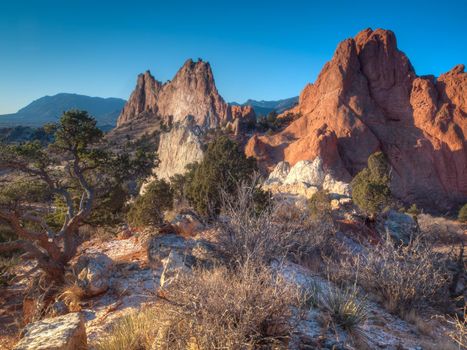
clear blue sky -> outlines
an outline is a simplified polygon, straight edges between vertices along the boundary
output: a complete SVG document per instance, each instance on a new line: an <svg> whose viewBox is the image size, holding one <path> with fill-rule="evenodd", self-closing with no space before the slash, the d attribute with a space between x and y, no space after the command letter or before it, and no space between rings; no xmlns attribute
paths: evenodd
<svg viewBox="0 0 467 350"><path fill-rule="evenodd" d="M309 0L267 1L180 1L172 0L158 1L40 0L35 1L0 0L0 113L9 113L42 96L66 91L95 96L128 98L135 84L137 74L149 68L158 80L170 79L187 58L202 58L211 62L218 89L227 101L243 101L248 98L261 99L278 99L297 95L307 82L313 82L325 62L331 58L337 43L367 27L392 29L396 34L399 46L410 58L418 74L440 74L460 63L467 63L467 0L413 1L313 1Z"/></svg>

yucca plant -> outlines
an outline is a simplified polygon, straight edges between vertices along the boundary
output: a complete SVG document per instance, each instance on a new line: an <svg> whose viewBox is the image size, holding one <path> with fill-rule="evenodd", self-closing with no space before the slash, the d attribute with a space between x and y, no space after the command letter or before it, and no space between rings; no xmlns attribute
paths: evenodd
<svg viewBox="0 0 467 350"><path fill-rule="evenodd" d="M329 312L334 322L346 330L349 331L355 330L355 328L364 323L368 317L366 302L366 298L360 298L355 287L343 289L336 287L328 287L328 289L323 292L320 299L322 307Z"/></svg>

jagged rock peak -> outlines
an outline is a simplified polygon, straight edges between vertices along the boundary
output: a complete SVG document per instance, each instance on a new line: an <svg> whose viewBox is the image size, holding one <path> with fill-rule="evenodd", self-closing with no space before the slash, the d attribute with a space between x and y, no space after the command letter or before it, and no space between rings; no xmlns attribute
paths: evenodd
<svg viewBox="0 0 467 350"><path fill-rule="evenodd" d="M210 64L201 60L195 61L188 59L175 75L173 79L163 84L155 79L149 71L139 75L136 86L120 116L117 124L117 128L130 123L159 118L166 120L170 119L174 122L182 121L188 115L193 116L196 124L202 127L209 128L216 127L234 119L232 111L232 106L228 105L218 93ZM236 115L252 114L250 110L244 107L244 113L236 111Z"/></svg>

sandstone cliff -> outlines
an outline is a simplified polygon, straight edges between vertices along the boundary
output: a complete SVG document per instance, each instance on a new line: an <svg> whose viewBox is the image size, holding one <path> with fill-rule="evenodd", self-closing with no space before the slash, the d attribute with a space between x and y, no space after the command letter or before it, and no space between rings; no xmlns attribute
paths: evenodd
<svg viewBox="0 0 467 350"><path fill-rule="evenodd" d="M443 209L454 203L467 200L467 150L465 136L467 132L467 75L462 64L437 79L431 76L418 77L406 55L397 48L396 39L391 31L366 29L353 38L345 40L339 44L332 59L325 65L315 83L307 85L301 93L299 103L291 112L303 115L280 133L270 136L255 136L247 143L246 154L256 156L264 167L270 169L278 162L284 160L293 165L301 160L313 160L317 155L323 159L324 164L343 180L354 175L365 166L369 154L381 149L388 157L393 169L392 178L392 190L395 195L409 203L415 202L427 207Z"/></svg>
<svg viewBox="0 0 467 350"><path fill-rule="evenodd" d="M189 59L185 63L172 80L162 84L154 78L149 71L139 75L135 89L131 95L120 116L117 123L117 129L129 124L141 124L159 118L166 122L182 122L186 116L193 116L196 125L205 128L212 128L222 125L237 118L249 117L254 111L249 107L229 106L218 93L211 68L209 63L200 60L196 62Z"/></svg>

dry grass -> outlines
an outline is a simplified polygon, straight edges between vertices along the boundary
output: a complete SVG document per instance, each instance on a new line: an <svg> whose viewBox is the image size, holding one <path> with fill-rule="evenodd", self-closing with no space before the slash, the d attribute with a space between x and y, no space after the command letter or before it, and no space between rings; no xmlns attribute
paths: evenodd
<svg viewBox="0 0 467 350"><path fill-rule="evenodd" d="M157 310L152 308L144 308L144 309L133 312L122 317L112 328L109 333L109 335L96 344L96 350L142 350L151 349L152 344L157 334L157 328L154 324L158 318Z"/></svg>
<svg viewBox="0 0 467 350"><path fill-rule="evenodd" d="M272 204L258 213L257 208L254 203L254 185L243 184L238 186L237 195L232 197L224 196L222 216L219 222L219 241L221 249L228 262L232 265L241 265L246 261L255 261L266 264L275 259L280 261L286 258L296 262L301 261L302 258L320 254L330 248L333 230L332 223L325 221L315 221L311 219L310 214L306 209L299 209L292 204L286 205L282 202Z"/></svg>
<svg viewBox="0 0 467 350"><path fill-rule="evenodd" d="M228 349L257 348L261 346L286 344L293 328L292 319L293 313L291 307L300 307L302 302L301 294L298 288L287 283L283 278L273 275L267 268L251 264L246 264L234 272L225 268L218 268L212 271L197 271L176 281L169 292L170 299L177 303L179 307L168 309L169 323L165 344L171 344L170 348L185 348L190 344L195 344L200 349L215 349L224 348Z"/></svg>
<svg viewBox="0 0 467 350"><path fill-rule="evenodd" d="M462 318L458 315L451 317L444 317L445 321L452 326L452 330L447 333L448 337L457 345L459 349L467 349L467 327L466 323L467 311L467 306L464 306Z"/></svg>
<svg viewBox="0 0 467 350"><path fill-rule="evenodd" d="M173 282L165 293L168 301L154 311L149 310L128 316L116 325L108 337L99 343L98 350L116 350L151 349L249 349L265 347L285 348L293 328L294 307L299 308L302 304L301 294L297 288L289 284L266 268L248 264L233 271L221 266L212 270L195 270L193 274L183 275Z"/></svg>

